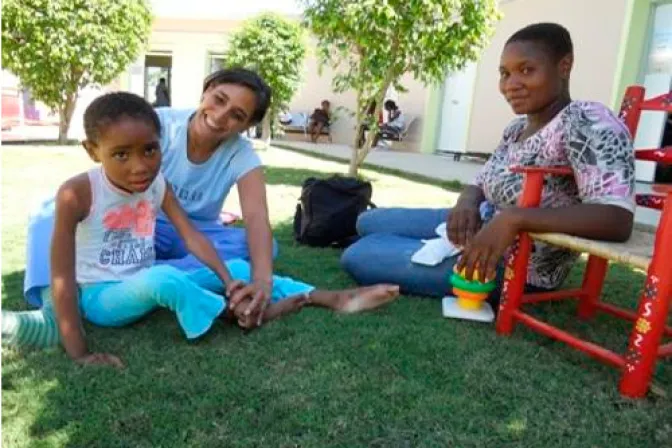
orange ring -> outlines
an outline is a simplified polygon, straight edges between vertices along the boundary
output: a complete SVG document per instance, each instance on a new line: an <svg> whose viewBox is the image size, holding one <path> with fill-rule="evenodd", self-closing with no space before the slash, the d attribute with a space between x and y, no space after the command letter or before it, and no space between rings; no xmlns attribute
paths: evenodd
<svg viewBox="0 0 672 448"><path fill-rule="evenodd" d="M467 291L457 288L453 288L453 294L458 297L466 300L479 301L483 301L488 297L489 293L478 293Z"/></svg>

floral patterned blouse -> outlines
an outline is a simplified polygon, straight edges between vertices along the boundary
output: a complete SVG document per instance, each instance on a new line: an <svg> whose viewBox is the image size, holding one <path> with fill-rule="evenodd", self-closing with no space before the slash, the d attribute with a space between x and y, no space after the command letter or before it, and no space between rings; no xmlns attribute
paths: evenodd
<svg viewBox="0 0 672 448"><path fill-rule="evenodd" d="M475 185L481 187L487 200L498 209L515 206L522 191L523 175L509 171L511 166L570 166L574 172L574 178L567 176L547 176L543 187L541 207L564 207L581 203L608 204L618 206L634 212L635 166L634 152L630 135L623 123L604 105L592 102L573 101L540 130L522 142L517 141L528 123L526 117L516 118L505 130L500 144L474 181ZM556 288L563 282L579 254L535 241L529 265L527 282L535 286L547 288Z"/></svg>

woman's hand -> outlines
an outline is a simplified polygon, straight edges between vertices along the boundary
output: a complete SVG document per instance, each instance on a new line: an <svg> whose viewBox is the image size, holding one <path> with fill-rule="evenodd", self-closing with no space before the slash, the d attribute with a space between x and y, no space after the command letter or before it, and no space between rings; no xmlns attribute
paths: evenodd
<svg viewBox="0 0 672 448"><path fill-rule="evenodd" d="M515 208L503 209L477 233L466 246L462 255L456 266L457 273L466 268L465 276L466 280L472 280L474 271L478 269L479 280L483 282L495 279L497 265L509 246L513 244L520 229L519 221Z"/></svg>
<svg viewBox="0 0 672 448"><path fill-rule="evenodd" d="M225 293L226 297L230 299L237 291L245 287L246 285L243 281L239 280L230 280L232 281L225 282Z"/></svg>
<svg viewBox="0 0 672 448"><path fill-rule="evenodd" d="M244 299L250 297L251 301L242 314L248 322L254 322L258 328L262 323L264 313L271 300L272 282L256 280L249 284L240 286L233 290L233 293L229 296L230 300L230 309L235 310Z"/></svg>
<svg viewBox="0 0 672 448"><path fill-rule="evenodd" d="M87 353L87 354L73 360L80 365L89 366L93 365L112 366L120 369L125 367L125 366L121 359L114 355L106 353Z"/></svg>
<svg viewBox="0 0 672 448"><path fill-rule="evenodd" d="M473 236L480 230L482 223L478 204L462 204L458 203L449 213L447 221L447 235L449 240L455 245L460 247L464 247L471 241Z"/></svg>

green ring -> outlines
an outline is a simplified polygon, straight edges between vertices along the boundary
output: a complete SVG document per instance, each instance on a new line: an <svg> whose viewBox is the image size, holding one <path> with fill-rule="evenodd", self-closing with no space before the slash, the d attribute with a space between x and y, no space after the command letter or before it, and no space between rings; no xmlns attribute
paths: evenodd
<svg viewBox="0 0 672 448"><path fill-rule="evenodd" d="M465 279L457 273L453 273L450 278L452 286L469 292L478 293L488 293L495 289L495 282L493 281L488 282L484 283L477 280L469 281Z"/></svg>

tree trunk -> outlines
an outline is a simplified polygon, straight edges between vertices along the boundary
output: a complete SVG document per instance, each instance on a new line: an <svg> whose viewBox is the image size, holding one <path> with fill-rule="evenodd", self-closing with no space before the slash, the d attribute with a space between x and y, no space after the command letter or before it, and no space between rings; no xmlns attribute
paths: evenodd
<svg viewBox="0 0 672 448"><path fill-rule="evenodd" d="M66 117L64 107L59 108L59 126L58 143L61 145L65 145L67 142L67 136L69 128L69 123Z"/></svg>
<svg viewBox="0 0 672 448"><path fill-rule="evenodd" d="M77 98L76 93L72 94L68 94L68 95L65 101L59 108L59 128L58 143L62 145L67 144L68 133L72 117L75 107Z"/></svg>
<svg viewBox="0 0 672 448"><path fill-rule="evenodd" d="M350 161L349 168L348 172L349 176L356 177L358 172L359 165L358 160L359 160L358 149L355 144L352 149L352 155Z"/></svg>
<svg viewBox="0 0 672 448"><path fill-rule="evenodd" d="M266 148L270 147L271 133L271 114L267 113L264 117L262 121L262 136L261 138Z"/></svg>
<svg viewBox="0 0 672 448"><path fill-rule="evenodd" d="M359 147L358 138L366 117L369 105L367 99L367 104L362 104L363 100L361 86L357 90L357 105L355 137L349 168L349 175L355 177L359 167L364 161L371 149L373 141L377 133L377 126L369 126L370 130L369 134L361 148ZM389 87L392 83L393 79L397 78L404 72L396 73L394 67L390 67L387 72L380 88L376 93L373 99L376 101L376 107L372 119L377 120L378 115L383 106L382 102ZM395 60L399 43L398 39L394 38L392 43L390 57L391 60ZM359 64L359 79L362 79L364 68L360 59ZM361 60L363 50L360 47L359 51Z"/></svg>
<svg viewBox="0 0 672 448"><path fill-rule="evenodd" d="M367 117L366 113L363 114L359 111L364 107L368 108L368 103L365 105L358 105L357 122L355 133L355 137L352 154L349 166L349 175L355 177L357 174L359 166L362 164L372 148L372 144L377 134L377 126L372 123L369 124L369 131L363 145L360 148L359 141L360 133ZM382 103L386 91L391 83L391 76L388 75L383 86L374 99L376 102L376 107L371 118L377 122L378 115L383 106ZM358 99L362 96L358 94Z"/></svg>
<svg viewBox="0 0 672 448"><path fill-rule="evenodd" d="M355 113L356 122L354 140L352 147L352 153L348 172L349 176L356 177L359 165L357 162L359 158L360 144L360 135L363 131L363 121L362 108L367 106L363 106L362 89L358 88L356 91L356 115ZM361 60L363 50L360 48L358 51L360 56L359 75L361 80L364 70Z"/></svg>
<svg viewBox="0 0 672 448"><path fill-rule="evenodd" d="M359 157L359 153L363 148L359 142L361 132L363 132L363 119L360 113L358 111L357 116L357 124L356 124L354 140L352 146L352 153L349 166L348 175L354 177L357 175L359 165L358 161L360 156Z"/></svg>

